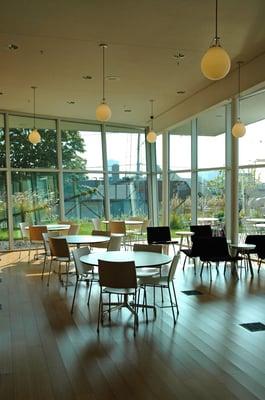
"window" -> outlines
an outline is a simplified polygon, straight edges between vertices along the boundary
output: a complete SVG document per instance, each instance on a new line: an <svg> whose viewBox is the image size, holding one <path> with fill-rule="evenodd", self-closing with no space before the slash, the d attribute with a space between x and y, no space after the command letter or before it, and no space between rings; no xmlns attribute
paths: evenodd
<svg viewBox="0 0 265 400"><path fill-rule="evenodd" d="M4 121L4 118L2 114L0 114L0 168L6 166L6 162L5 157L6 159L5 141Z"/></svg>
<svg viewBox="0 0 265 400"><path fill-rule="evenodd" d="M28 141L28 135L33 127L33 118L16 116L10 116L9 118L10 150L11 168L57 168L57 140L54 120L42 119L36 118L36 126L41 136L41 142L36 145L34 145Z"/></svg>

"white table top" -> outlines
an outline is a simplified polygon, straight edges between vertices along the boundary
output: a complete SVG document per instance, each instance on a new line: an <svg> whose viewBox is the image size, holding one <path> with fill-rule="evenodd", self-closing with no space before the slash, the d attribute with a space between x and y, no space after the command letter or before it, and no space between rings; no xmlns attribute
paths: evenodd
<svg viewBox="0 0 265 400"><path fill-rule="evenodd" d="M231 244L230 242L229 246L233 248L235 248L239 250L254 250L256 247L256 245L254 244L240 243L242 244Z"/></svg>
<svg viewBox="0 0 265 400"><path fill-rule="evenodd" d="M61 236L57 237L60 238L65 237L68 243L70 244L74 244L78 245L83 244L90 244L108 242L110 239L110 237L108 236L86 235L69 235L65 236Z"/></svg>
<svg viewBox="0 0 265 400"><path fill-rule="evenodd" d="M214 217L200 217L196 219L198 220L196 221L201 222L208 222L206 221L211 222L217 222L218 220L218 218Z"/></svg>
<svg viewBox="0 0 265 400"><path fill-rule="evenodd" d="M178 236L190 236L194 235L194 232L188 231L177 231L174 233Z"/></svg>
<svg viewBox="0 0 265 400"><path fill-rule="evenodd" d="M265 223L265 218L247 218L246 221L249 222L250 222L254 224Z"/></svg>
<svg viewBox="0 0 265 400"><path fill-rule="evenodd" d="M70 225L62 224L35 224L37 225L33 225L31 226L37 227L42 226L46 226L48 231L53 231L68 230L70 227ZM24 229L29 229L29 226L28 226Z"/></svg>
<svg viewBox="0 0 265 400"><path fill-rule="evenodd" d="M118 222L125 222L125 225L142 225L143 223L143 221L137 220L128 220L122 221L122 220ZM102 223L107 224L109 224L110 221L106 220L103 220Z"/></svg>
<svg viewBox="0 0 265 400"><path fill-rule="evenodd" d="M172 257L165 254L151 252L133 251L110 251L108 252L101 252L93 253L80 257L80 261L81 261L87 264L97 266L99 259L106 261L115 261L119 262L126 261L134 261L136 267L154 267L159 266L170 263L172 259Z"/></svg>

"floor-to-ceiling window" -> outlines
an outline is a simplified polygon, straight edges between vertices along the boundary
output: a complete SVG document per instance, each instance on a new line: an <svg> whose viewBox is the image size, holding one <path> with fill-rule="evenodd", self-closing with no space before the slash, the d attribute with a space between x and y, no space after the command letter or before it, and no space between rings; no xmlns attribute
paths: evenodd
<svg viewBox="0 0 265 400"><path fill-rule="evenodd" d="M106 126L106 133L107 157L108 179L109 187L110 209L111 218L123 218L131 216L138 216L144 218L148 217L148 207L147 170L145 140L145 134L143 129L129 129L119 128L111 126Z"/></svg>
<svg viewBox="0 0 265 400"><path fill-rule="evenodd" d="M172 230L178 230L187 228L189 226L191 219L191 123L189 122L178 127L173 131L170 132L169 139L169 222Z"/></svg>
<svg viewBox="0 0 265 400"><path fill-rule="evenodd" d="M225 173L226 153L225 136L226 127L225 123L226 119L226 106L214 108L198 116L197 121L197 157L198 163L197 186L197 223L210 224L214 227L219 227L225 225Z"/></svg>
<svg viewBox="0 0 265 400"><path fill-rule="evenodd" d="M93 228L90 222L92 218L103 218L105 214L104 209L104 196L105 198L104 188L101 129L100 125L61 121L61 128L62 158L63 176L64 212L65 220L73 220L81 224L81 233L88 232Z"/></svg>
<svg viewBox="0 0 265 400"><path fill-rule="evenodd" d="M244 122L246 126L246 133L243 137L239 139L239 194L238 198L239 204L239 224L240 232L247 233L264 233L265 211L265 121L265 94L263 90L262 92L247 96L241 100L241 118Z"/></svg>

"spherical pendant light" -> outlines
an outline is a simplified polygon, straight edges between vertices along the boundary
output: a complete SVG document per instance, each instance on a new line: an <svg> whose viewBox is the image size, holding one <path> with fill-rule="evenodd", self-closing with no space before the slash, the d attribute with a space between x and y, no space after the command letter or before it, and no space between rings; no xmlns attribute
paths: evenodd
<svg viewBox="0 0 265 400"><path fill-rule="evenodd" d="M148 142L151 143L155 143L157 138L157 137L156 133L152 130L150 130L147 135L147 137L146 137Z"/></svg>
<svg viewBox="0 0 265 400"><path fill-rule="evenodd" d="M222 47L218 45L214 45L207 50L201 61L201 70L205 77L211 80L219 80L225 77L228 73L230 69L231 65L230 57L226 51Z"/></svg>
<svg viewBox="0 0 265 400"><path fill-rule="evenodd" d="M35 145L35 144L39 144L37 143L41 142L41 138L40 134L36 128L35 125L35 91L37 87L36 86L32 86L33 92L34 93L33 97L34 115L34 126L31 132L29 133L28 138L29 142Z"/></svg>
<svg viewBox="0 0 265 400"><path fill-rule="evenodd" d="M215 36L213 41L213 45L209 48L202 58L201 63L201 70L203 74L207 79L214 80L219 80L225 77L228 73L230 69L231 65L230 57L226 51L221 47L220 43L220 39L217 32L218 12L218 0L216 0L215 25Z"/></svg>
<svg viewBox="0 0 265 400"><path fill-rule="evenodd" d="M98 105L96 109L96 117L98 121L106 122L107 121L111 118L112 113L110 108L106 103L102 103Z"/></svg>
<svg viewBox="0 0 265 400"><path fill-rule="evenodd" d="M244 124L242 123L240 119L238 119L238 120L234 125L232 129L232 135L237 138L243 137L244 136L246 132L246 128Z"/></svg>
<svg viewBox="0 0 265 400"><path fill-rule="evenodd" d="M102 49L102 61L103 59L102 66L102 89L103 93L102 98L102 102L97 106L96 111L96 117L98 121L103 122L104 122L108 121L111 117L112 113L110 108L106 102L105 97L105 48L107 48L107 44L99 44Z"/></svg>
<svg viewBox="0 0 265 400"><path fill-rule="evenodd" d="M41 143L41 137L37 129L33 129L29 134L28 136L28 140L33 144L34 144L34 145L39 143L40 141Z"/></svg>

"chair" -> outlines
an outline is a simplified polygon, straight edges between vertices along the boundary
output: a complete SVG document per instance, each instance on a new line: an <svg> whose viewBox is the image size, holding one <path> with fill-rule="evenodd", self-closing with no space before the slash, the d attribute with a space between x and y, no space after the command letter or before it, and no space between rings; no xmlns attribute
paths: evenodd
<svg viewBox="0 0 265 400"><path fill-rule="evenodd" d="M93 272L93 266L83 263L80 261L80 257L86 255L90 253L90 248L86 247L82 247L84 248L79 248L72 251L73 258L75 266L76 282L75 286L73 300L72 299L71 315L73 312L77 289L78 286L83 277L89 285L89 292L88 296L87 305L89 305L93 280L94 279Z"/></svg>
<svg viewBox="0 0 265 400"><path fill-rule="evenodd" d="M191 240L192 244L191 248L185 249L181 249L181 252L185 254L185 257L182 269L184 270L187 258L191 258L193 259L194 267L194 273L196 276L196 258L199 257L200 253L200 249L197 244L196 239L202 237L212 237L212 229L210 225L191 225L189 230L195 234L191 236Z"/></svg>
<svg viewBox="0 0 265 400"><path fill-rule="evenodd" d="M101 222L99 218L93 218L91 219L94 229L97 230L101 230Z"/></svg>
<svg viewBox="0 0 265 400"><path fill-rule="evenodd" d="M111 236L109 241L107 245L107 251L120 251L121 245L122 236Z"/></svg>
<svg viewBox="0 0 265 400"><path fill-rule="evenodd" d="M202 276L203 269L205 264L210 267L210 280L212 281L211 263L215 261L217 271L218 273L218 268L219 262L225 262L224 274L226 272L226 268L227 262L234 263L243 258L236 256L234 257L230 255L226 238L224 237L214 237L208 238L202 237L204 238L197 238L196 244L200 250L200 259L202 263L201 269L200 276Z"/></svg>
<svg viewBox="0 0 265 400"><path fill-rule="evenodd" d="M135 243L133 246L133 251L153 252L158 253L162 253L163 249L163 246L159 244L145 244ZM154 268L137 268L137 278L139 277L148 276L152 276L156 274L161 274L161 267L156 267Z"/></svg>
<svg viewBox="0 0 265 400"><path fill-rule="evenodd" d="M68 235L77 235L79 233L80 225L81 224L71 224L69 229L68 231Z"/></svg>
<svg viewBox="0 0 265 400"><path fill-rule="evenodd" d="M125 262L112 262L99 260L99 267L98 269L99 275L100 295L99 300L98 317L97 332L99 333L100 320L103 326L104 306L107 305L109 314L109 321L110 319L112 310L124 307L131 311L134 316L134 337L136 334L136 328L138 327L137 302L137 293L139 289L137 282L135 265L133 261ZM122 295L123 301L115 303L111 302L111 294ZM109 302L103 302L103 295L108 294ZM132 296L134 306L128 300L129 296Z"/></svg>
<svg viewBox="0 0 265 400"><path fill-rule="evenodd" d="M172 243L174 251L175 254L175 244L178 244L178 241L174 240L172 240L169 226L161 226L157 227L147 227L147 240L148 244L164 244L168 245Z"/></svg>
<svg viewBox="0 0 265 400"><path fill-rule="evenodd" d="M111 236L110 232L108 231L96 230L92 230L92 232L91 234L95 236ZM102 243L95 243L91 244L91 247L94 248L103 248L107 249L109 244L109 242L104 242Z"/></svg>
<svg viewBox="0 0 265 400"><path fill-rule="evenodd" d="M52 237L57 237L59 236L59 232L46 232L42 233L44 248L44 257L43 268L41 276L42 281L43 279L43 278L46 266L47 258L50 257L51 259L51 251L49 242L49 238Z"/></svg>
<svg viewBox="0 0 265 400"><path fill-rule="evenodd" d="M58 272L59 276L59 280L63 285L63 282L61 276L62 275L61 268L61 264L65 262L66 270L65 272L66 276L65 288L67 291L68 281L68 277L69 273L70 263L72 259L69 248L66 238L60 237L49 237L49 244L50 248L51 256L47 286L49 286L51 270L52 265L53 261L58 261L59 263L59 270Z"/></svg>
<svg viewBox="0 0 265 400"><path fill-rule="evenodd" d="M48 232L47 227L46 225L32 225L34 226L29 226L29 241L30 245L28 255L28 262L29 262L32 248L33 249L37 251L34 257L38 258L40 249L44 250L44 247L42 233Z"/></svg>
<svg viewBox="0 0 265 400"><path fill-rule="evenodd" d="M147 236L147 228L149 225L151 221L150 219L145 219L140 227L140 232L139 230L135 232L135 239L137 242L141 241L145 241Z"/></svg>
<svg viewBox="0 0 265 400"><path fill-rule="evenodd" d="M256 245L256 248L252 250L248 250L249 254L257 254L258 258L258 264L257 262L258 268L258 274L260 271L262 260L264 260L265 258L265 235L247 235L245 242L247 244L252 244Z"/></svg>
<svg viewBox="0 0 265 400"><path fill-rule="evenodd" d="M139 285L144 288L150 286L154 288L154 293L156 288L161 288L161 292L165 287L168 291L170 301L170 305L172 312L174 323L176 325L176 318L174 310L175 306L177 310L177 314L179 314L179 310L177 300L174 284L173 282L176 270L180 256L180 252L179 252L174 256L167 274L163 276L159 276L143 277L138 280ZM171 286L173 290L174 299L175 303L173 303L173 298L171 290ZM154 297L154 307L155 305L155 295ZM162 307L167 307L166 305ZM163 303L163 298L162 301Z"/></svg>
<svg viewBox="0 0 265 400"><path fill-rule="evenodd" d="M123 244L126 249L126 228L125 221L112 220L110 221L109 222L109 230L111 234L118 234L122 235Z"/></svg>

